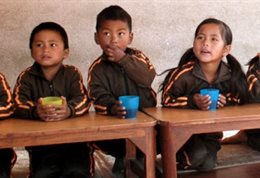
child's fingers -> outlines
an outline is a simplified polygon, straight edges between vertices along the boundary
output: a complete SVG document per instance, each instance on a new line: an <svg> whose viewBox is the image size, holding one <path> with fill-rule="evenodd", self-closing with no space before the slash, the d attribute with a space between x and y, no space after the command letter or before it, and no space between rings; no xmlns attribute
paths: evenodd
<svg viewBox="0 0 260 178"><path fill-rule="evenodd" d="M62 101L62 105L66 105L67 107L67 102L66 97L62 96L61 97Z"/></svg>
<svg viewBox="0 0 260 178"><path fill-rule="evenodd" d="M122 118L125 118L126 112L126 108L123 106L119 105L117 108L117 115Z"/></svg>
<svg viewBox="0 0 260 178"><path fill-rule="evenodd" d="M219 101L218 100L217 107L220 108L224 107L224 104Z"/></svg>
<svg viewBox="0 0 260 178"><path fill-rule="evenodd" d="M208 110L211 103L211 100L206 100L202 101L202 102L198 104L198 107L202 110Z"/></svg>
<svg viewBox="0 0 260 178"><path fill-rule="evenodd" d="M37 102L38 104L42 104L42 97L40 97Z"/></svg>
<svg viewBox="0 0 260 178"><path fill-rule="evenodd" d="M224 95L220 94L218 100L218 108L224 107L226 103L226 97Z"/></svg>
<svg viewBox="0 0 260 178"><path fill-rule="evenodd" d="M195 94L193 98L195 103L196 103L197 107L202 110L208 110L211 103L210 97L209 95L205 95L205 96L199 94Z"/></svg>

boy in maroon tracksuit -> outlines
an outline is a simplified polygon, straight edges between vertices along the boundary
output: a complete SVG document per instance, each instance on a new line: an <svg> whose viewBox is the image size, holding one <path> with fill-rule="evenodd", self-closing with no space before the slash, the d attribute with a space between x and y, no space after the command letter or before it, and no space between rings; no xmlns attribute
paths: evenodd
<svg viewBox="0 0 260 178"><path fill-rule="evenodd" d="M118 97L124 95L139 95L140 99L140 108L155 106L156 104L156 95L151 86L152 83L156 74L153 66L145 55L140 51L127 46L132 42L133 38L131 17L125 10L118 6L110 6L101 11L97 16L97 20L95 38L96 43L101 47L103 54L93 62L89 69L88 82L89 96L94 102L94 106L97 113L107 115L114 115L124 119L126 113L125 108L121 106ZM102 150L116 157L115 163L113 167L112 172L117 175L122 176L124 168L123 159L125 155L125 144L124 140L114 140L112 141L96 142L96 145Z"/></svg>
<svg viewBox="0 0 260 178"><path fill-rule="evenodd" d="M48 122L61 121L65 119L70 119L82 115L88 111L89 107L89 102L82 78L81 74L76 67L63 64L63 60L67 58L69 54L68 38L64 28L53 22L44 22L35 27L31 34L30 43L31 55L35 61L33 65L22 72L18 78L14 90L14 101L16 105L15 116L20 118L40 120ZM90 178L93 174L93 160L90 148L88 147L87 143L71 143L65 144L42 146L27 147L30 158L30 178ZM42 104L42 98L49 96L58 96L62 98L62 105L58 106Z"/></svg>

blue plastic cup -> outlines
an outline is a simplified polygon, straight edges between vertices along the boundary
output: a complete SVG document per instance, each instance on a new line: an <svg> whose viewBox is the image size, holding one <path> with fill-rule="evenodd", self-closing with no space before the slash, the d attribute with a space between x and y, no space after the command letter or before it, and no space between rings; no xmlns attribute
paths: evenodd
<svg viewBox="0 0 260 178"><path fill-rule="evenodd" d="M217 105L219 94L219 89L210 88L208 89L202 89L200 90L200 94L204 96L207 95L209 95L211 99L211 105L209 106L209 110L215 110L217 109Z"/></svg>
<svg viewBox="0 0 260 178"><path fill-rule="evenodd" d="M119 97L119 101L121 101L123 107L124 106L126 109L126 113L125 118L136 118L136 116L139 106L139 96L135 96L129 95L131 96L121 96Z"/></svg>

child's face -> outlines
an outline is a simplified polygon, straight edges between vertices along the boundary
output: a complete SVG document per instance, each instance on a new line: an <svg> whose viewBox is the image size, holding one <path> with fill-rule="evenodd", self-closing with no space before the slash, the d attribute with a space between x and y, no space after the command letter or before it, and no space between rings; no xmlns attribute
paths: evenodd
<svg viewBox="0 0 260 178"><path fill-rule="evenodd" d="M50 30L43 30L35 34L32 44L31 54L35 61L43 67L49 67L60 66L63 60L64 59L68 57L69 51L68 49L64 49L64 43L62 39L62 38L58 32Z"/></svg>
<svg viewBox="0 0 260 178"><path fill-rule="evenodd" d="M129 30L127 23L120 20L105 20L98 31L95 34L95 40L97 44L99 44L103 51L107 50L105 49L111 46L116 46L123 50L124 52L127 47L132 41L133 37L133 35Z"/></svg>
<svg viewBox="0 0 260 178"><path fill-rule="evenodd" d="M223 57L227 55L230 51L231 46L229 45L225 45L225 43L223 39L222 38L220 28L217 24L211 23L209 24L205 24L201 26L197 35L194 40L193 45L193 49L194 53L201 63L210 63L215 62L219 63L222 59Z"/></svg>

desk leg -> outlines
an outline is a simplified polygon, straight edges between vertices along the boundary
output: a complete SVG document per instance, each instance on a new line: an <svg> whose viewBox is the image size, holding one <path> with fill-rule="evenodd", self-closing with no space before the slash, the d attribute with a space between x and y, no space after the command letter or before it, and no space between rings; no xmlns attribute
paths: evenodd
<svg viewBox="0 0 260 178"><path fill-rule="evenodd" d="M146 134L145 134L146 136L142 138L131 138L131 140L145 155L145 164L146 178L155 178L155 169L156 151L156 142L155 131L154 127L150 128L146 128L145 130Z"/></svg>
<svg viewBox="0 0 260 178"><path fill-rule="evenodd" d="M126 139L126 168L125 172L126 170L125 176L126 174L126 178L130 178L133 177L133 172L132 174L130 163L130 159L134 159L136 156L136 146L128 139Z"/></svg>
<svg viewBox="0 0 260 178"><path fill-rule="evenodd" d="M163 177L166 178L177 178L176 157L176 151L174 147L174 142L173 137L171 131L171 129L169 125L160 125L160 138L162 159L163 167Z"/></svg>
<svg viewBox="0 0 260 178"><path fill-rule="evenodd" d="M162 124L164 125L160 125L160 134L161 148L163 168L163 177L166 178L177 178L177 163L176 156L177 152L186 142L191 136L192 135L189 129L188 129L184 127L172 127L168 124Z"/></svg>

